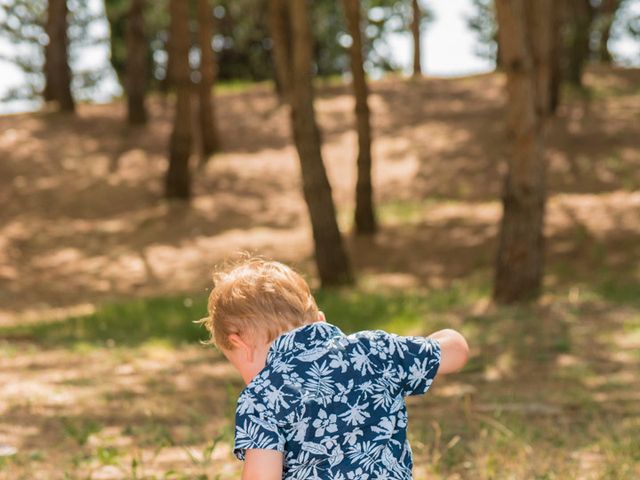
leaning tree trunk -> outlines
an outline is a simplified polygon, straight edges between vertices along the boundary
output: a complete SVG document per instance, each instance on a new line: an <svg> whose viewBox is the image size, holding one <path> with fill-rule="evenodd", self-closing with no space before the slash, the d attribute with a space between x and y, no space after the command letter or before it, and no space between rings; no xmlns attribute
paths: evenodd
<svg viewBox="0 0 640 480"><path fill-rule="evenodd" d="M545 180L546 166L544 151L544 133L546 120L549 114L551 83L551 51L553 47L553 0L496 0L505 71L507 76L508 108L508 127L511 144L511 149L503 199L503 216L500 229L494 292L495 301L507 303L529 300L539 295L543 276L544 254L544 238L543 231L546 196Z"/></svg>
<svg viewBox="0 0 640 480"><path fill-rule="evenodd" d="M200 63L200 81L198 87L198 94L199 104L198 117L200 125L200 136L202 156L205 161L211 155L219 149L219 144L212 93L217 68L211 43L213 36L213 16L209 0L198 0L197 8L198 18L198 33L201 52Z"/></svg>
<svg viewBox="0 0 640 480"><path fill-rule="evenodd" d="M191 193L189 160L192 146L191 121L191 88L189 58L190 39L188 27L188 2L181 0L170 0L169 6L170 14L170 44L172 48L169 54L171 59L170 64L173 69L170 76L176 95L176 103L173 129L170 140L169 153L169 166L166 178L165 189L166 198L188 199Z"/></svg>
<svg viewBox="0 0 640 480"><path fill-rule="evenodd" d="M75 104L71 92L71 73L68 62L68 52L67 19L68 11L66 0L49 0L45 30L49 40L45 48L45 87L43 93L45 101L56 103L59 110L65 112L75 112Z"/></svg>
<svg viewBox="0 0 640 480"><path fill-rule="evenodd" d="M322 286L328 286L349 283L352 279L348 260L336 219L336 214L330 186L322 159L320 134L315 118L312 78L312 39L308 8L306 0L287 0L290 12L292 39L292 65L290 69L292 82L291 99L291 121L294 140L300 159L303 184L303 191L310 215L315 245L315 257Z"/></svg>
<svg viewBox="0 0 640 480"><path fill-rule="evenodd" d="M413 55L413 76L418 77L422 75L421 58L421 28L422 12L419 4L419 0L412 0L412 17L411 28L414 46Z"/></svg>
<svg viewBox="0 0 640 480"><path fill-rule="evenodd" d="M360 4L360 0L343 0L344 9L350 35L352 39L352 44L349 50L350 54L355 102L355 108L358 136L358 144L359 150L357 162L357 177L354 221L356 234L372 234L376 232L377 228L373 204L371 138L370 113L368 102L368 90L363 63Z"/></svg>
<svg viewBox="0 0 640 480"><path fill-rule="evenodd" d="M289 103L289 96L292 87L290 69L289 63L292 51L289 12L287 5L287 0L268 0L268 18L270 35L273 43L272 52L272 57L275 73L277 89L280 99L284 103Z"/></svg>
<svg viewBox="0 0 640 480"><path fill-rule="evenodd" d="M128 105L128 123L135 125L144 124L147 120L147 113L145 105L145 99L147 79L147 49L144 24L144 18L145 0L131 0L128 18L126 37L127 52L126 67L126 90Z"/></svg>

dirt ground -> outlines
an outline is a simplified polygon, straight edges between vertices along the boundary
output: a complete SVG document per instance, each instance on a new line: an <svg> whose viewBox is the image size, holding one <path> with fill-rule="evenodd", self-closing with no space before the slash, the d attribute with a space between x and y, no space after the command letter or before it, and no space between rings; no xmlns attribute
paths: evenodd
<svg viewBox="0 0 640 480"><path fill-rule="evenodd" d="M106 300L207 291L212 266L242 248L287 261L313 275L311 233L300 190L297 158L289 137L287 112L266 87L219 95L217 108L225 151L194 172L194 197L190 206L161 199L171 112L161 101L152 101L150 125L137 129L124 125L124 104L81 105L76 119L45 113L0 116L0 327L87 313ZM357 138L353 129L352 99L348 87L324 87L319 93L317 109L324 140L323 152L353 264L359 275L382 286L442 288L462 279L490 276L500 209L499 197L506 150L503 116L503 79L499 74L452 80L428 79L413 82L392 78L372 84L375 194L383 225L376 239L355 239L350 234ZM118 348L69 352L61 348L44 349L27 342L3 342L0 352L0 441L30 452L41 470L22 469L25 478L65 478L47 455L64 457L95 442L98 459L91 478L133 478L133 463L125 474L108 461L115 451L100 447L107 439L113 448L130 449L137 465L152 464L151 472L165 472L165 478L193 478L213 468L214 478L235 478L239 465L229 461L229 444L213 444L213 458L206 460L208 440L223 432L239 383L218 355L194 345L176 349L150 345L134 351ZM547 288L576 286L609 279L640 285L640 70L593 70L586 79L592 90L590 102L572 92L549 129L548 263ZM497 409L532 410L552 425L558 406L537 403L532 395L509 402L518 382L509 375L517 363L489 366L443 386L433 406L437 411L492 378L500 384L502 408L487 394L476 399L473 421L509 437L508 428L488 414ZM613 382L626 388L604 393L598 402L620 406L624 418L637 418L640 393L633 385L640 338L624 336L624 319L638 312L588 304L591 333L600 321L607 321L607 335L624 352L609 351L602 357L616 366ZM592 474L604 455L584 444L571 461L578 478L610 478ZM595 396L602 365L593 359L558 355L553 359L569 369L591 368L593 386L581 386ZM456 444L451 436L446 445L417 442L417 454L442 455ZM557 319L573 315L571 298L548 314ZM582 347L589 348L579 324L571 324ZM530 388L549 379L543 371L532 375ZM419 476L438 473L429 465L418 463ZM126 427L141 441L133 446L121 432ZM460 321L475 310L471 308L452 316ZM178 464L185 477L167 475ZM464 419L466 408L459 401L456 413ZM606 414L592 428L606 428ZM477 478L458 474L433 478ZM562 377L550 382L563 389Z"/></svg>

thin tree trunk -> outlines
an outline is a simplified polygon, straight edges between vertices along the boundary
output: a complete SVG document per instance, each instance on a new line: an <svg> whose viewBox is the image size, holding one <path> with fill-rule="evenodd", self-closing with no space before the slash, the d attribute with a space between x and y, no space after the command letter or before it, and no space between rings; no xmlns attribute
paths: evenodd
<svg viewBox="0 0 640 480"><path fill-rule="evenodd" d="M71 92L71 73L68 62L68 52L67 19L68 11L66 0L49 0L47 20L45 28L49 41L45 48L45 80L46 84L43 93L45 101L51 101L56 103L59 110L65 112L75 112L75 104Z"/></svg>
<svg viewBox="0 0 640 480"><path fill-rule="evenodd" d="M616 12L620 4L620 0L604 0L601 5L600 10L602 27L599 43L598 53L599 61L604 64L611 64L613 59L608 46L611 34L611 30Z"/></svg>
<svg viewBox="0 0 640 480"><path fill-rule="evenodd" d="M563 80L562 75L562 61L564 49L562 32L567 13L564 8L566 2L563 0L558 0L553 4L554 26L552 33L552 38L553 46L551 52L551 74L550 83L549 106L550 113L555 114L561 101L562 85Z"/></svg>
<svg viewBox="0 0 640 480"><path fill-rule="evenodd" d="M188 28L188 3L183 0L170 0L169 6L170 12L170 44L172 48L170 52L172 71L170 77L175 90L176 100L174 123L169 145L169 166L166 178L165 193L167 198L189 199L191 192L189 162L192 148L191 119L191 88L189 58L190 39Z"/></svg>
<svg viewBox="0 0 640 480"><path fill-rule="evenodd" d="M200 135L202 153L204 161L211 155L219 149L219 142L212 94L217 68L211 43L213 35L213 16L209 0L198 0L197 8L199 31L199 41L201 50L200 65L200 82L198 86Z"/></svg>
<svg viewBox="0 0 640 480"><path fill-rule="evenodd" d="M496 36L496 69L498 70L502 70L503 62L504 64L502 57L502 49L498 33Z"/></svg>
<svg viewBox="0 0 640 480"><path fill-rule="evenodd" d="M292 80L291 101L291 118L294 140L300 157L303 185L303 191L310 215L315 245L315 257L322 286L332 286L351 282L352 278L348 260L336 219L336 214L330 186L322 159L320 134L315 117L311 69L312 65L312 39L307 1L302 0L288 0L293 42L291 76Z"/></svg>
<svg viewBox="0 0 640 480"><path fill-rule="evenodd" d="M542 283L544 260L544 238L543 231L546 196L545 176L544 133L546 120L549 114L551 87L551 52L553 45L553 0L497 0L497 10L507 78L508 106L508 129L511 142L511 149L503 199L503 216L500 229L494 292L495 301L509 303L533 299L539 295Z"/></svg>
<svg viewBox="0 0 640 480"><path fill-rule="evenodd" d="M422 12L419 4L419 0L412 0L412 13L413 11L411 26L414 47L413 54L413 76L418 77L422 75L421 58L421 26Z"/></svg>
<svg viewBox="0 0 640 480"><path fill-rule="evenodd" d="M147 48L144 24L144 18L145 0L131 0L126 34L127 52L126 77L126 85L128 105L128 122L131 124L144 124L147 120L147 113L145 105L145 98L147 83Z"/></svg>
<svg viewBox="0 0 640 480"><path fill-rule="evenodd" d="M499 26L497 23L497 15L495 3L495 0L493 2L493 14L495 19L496 25L495 33L494 38L496 45L496 69L501 72L504 64L503 57L503 48L501 44L501 40L499 30ZM561 1L565 0L558 0Z"/></svg>
<svg viewBox="0 0 640 480"><path fill-rule="evenodd" d="M363 63L360 0L343 0L344 8L348 26L348 30L352 38L352 44L349 50L350 54L355 102L355 109L358 137L358 143L359 151L357 161L357 177L354 220L356 234L374 234L377 229L373 203L371 139L370 112L368 104L368 90Z"/></svg>
<svg viewBox="0 0 640 480"><path fill-rule="evenodd" d="M274 65L277 89L280 99L283 103L289 103L289 95L292 89L291 80L291 74L289 64L292 50L289 11L287 5L287 0L268 0L268 17L270 34L273 43L272 48L272 57Z"/></svg>
<svg viewBox="0 0 640 480"><path fill-rule="evenodd" d="M590 44L590 39L594 14L594 10L589 0L568 0L571 13L569 27L569 46L567 54L568 59L567 80L573 85L577 87L583 87L582 79L583 71L589 59L591 51Z"/></svg>

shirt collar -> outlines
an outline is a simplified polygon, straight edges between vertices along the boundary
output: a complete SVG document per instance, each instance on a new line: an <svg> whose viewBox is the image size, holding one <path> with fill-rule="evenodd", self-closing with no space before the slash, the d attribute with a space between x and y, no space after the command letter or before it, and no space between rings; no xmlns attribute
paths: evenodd
<svg viewBox="0 0 640 480"><path fill-rule="evenodd" d="M335 337L344 335L339 328L326 322L314 322L289 331L277 337L270 347L267 355L266 364L271 363L276 357L292 353L308 350L311 343L321 342Z"/></svg>

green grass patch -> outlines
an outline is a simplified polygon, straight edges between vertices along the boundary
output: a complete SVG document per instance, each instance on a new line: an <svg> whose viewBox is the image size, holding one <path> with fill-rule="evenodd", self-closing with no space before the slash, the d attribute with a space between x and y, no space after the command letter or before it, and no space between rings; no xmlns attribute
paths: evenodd
<svg viewBox="0 0 640 480"><path fill-rule="evenodd" d="M247 80L237 79L235 80L225 80L217 82L215 86L215 90L216 94L243 93L254 89L258 87L274 88L273 82L269 80L260 82L258 82Z"/></svg>
<svg viewBox="0 0 640 480"><path fill-rule="evenodd" d="M472 283L461 282L453 284L450 288L420 292L415 291L371 292L354 289L335 291L317 291L316 298L320 309L324 311L328 321L339 326L347 333L369 329L381 329L401 333L416 333L443 327L442 314L448 311L465 307L487 294L483 286Z"/></svg>
<svg viewBox="0 0 640 480"><path fill-rule="evenodd" d="M257 88L264 88L275 92L275 86L272 80L256 81L241 79L229 79L216 82L215 89L216 94L231 94L247 92ZM314 85L318 88L338 86L344 85L345 83L341 75L332 75L322 77L314 78Z"/></svg>
<svg viewBox="0 0 640 480"><path fill-rule="evenodd" d="M63 346L72 347L78 351L84 351L96 346L136 346L149 342L165 341L173 345L198 342L207 339L205 329L193 322L206 315L206 297L164 297L143 299L106 304L99 306L95 312L89 315L72 317L62 321L38 323L30 325L0 329L0 338L7 337L27 338L46 346Z"/></svg>
<svg viewBox="0 0 640 480"><path fill-rule="evenodd" d="M88 351L96 347L160 345L170 348L177 345L202 342L208 338L207 330L195 322L206 315L206 296L189 297L168 297L140 299L100 305L93 314L71 317L63 321L37 323L24 326L0 328L0 340L16 338L26 339L45 346L64 346L79 352ZM446 289L426 291L381 291L371 292L356 288L336 290L323 290L316 292L317 304L325 313L329 322L336 324L348 332L369 329L385 329L399 333L417 333L443 326L438 315L450 309L467 305L486 294L486 289L472 283L459 282Z"/></svg>
<svg viewBox="0 0 640 480"><path fill-rule="evenodd" d="M616 304L639 307L640 305L640 284L637 280L635 281L628 278L623 278L611 276L600 281L593 288L595 293L605 300Z"/></svg>

